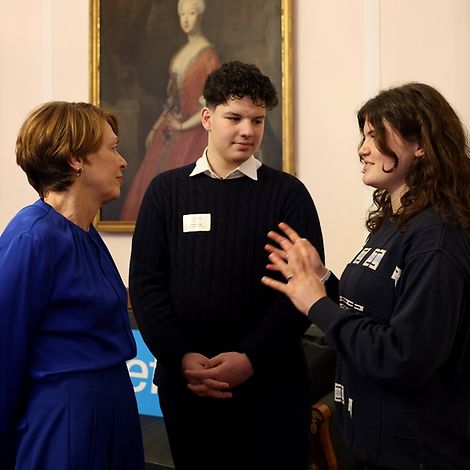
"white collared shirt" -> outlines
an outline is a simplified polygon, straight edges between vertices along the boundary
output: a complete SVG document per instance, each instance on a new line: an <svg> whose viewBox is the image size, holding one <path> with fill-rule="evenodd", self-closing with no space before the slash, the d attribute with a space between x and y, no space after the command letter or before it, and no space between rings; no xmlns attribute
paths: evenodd
<svg viewBox="0 0 470 470"><path fill-rule="evenodd" d="M215 179L230 179L239 178L245 176L257 181L257 170L263 163L257 159L252 155L244 162L239 166L224 177L223 178L214 173L210 166L207 156L207 146L201 157L196 162L195 167L189 176L194 176L203 173Z"/></svg>

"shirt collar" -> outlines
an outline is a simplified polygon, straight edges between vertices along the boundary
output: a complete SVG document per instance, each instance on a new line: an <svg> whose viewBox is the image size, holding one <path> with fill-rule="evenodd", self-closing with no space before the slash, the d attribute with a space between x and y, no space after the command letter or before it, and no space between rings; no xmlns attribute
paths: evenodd
<svg viewBox="0 0 470 470"><path fill-rule="evenodd" d="M239 178L245 176L257 181L257 170L263 164L252 155L247 160L223 178L220 177L212 171L207 156L207 147L200 158L196 162L195 167L189 176L191 177L203 173L215 179L230 179Z"/></svg>

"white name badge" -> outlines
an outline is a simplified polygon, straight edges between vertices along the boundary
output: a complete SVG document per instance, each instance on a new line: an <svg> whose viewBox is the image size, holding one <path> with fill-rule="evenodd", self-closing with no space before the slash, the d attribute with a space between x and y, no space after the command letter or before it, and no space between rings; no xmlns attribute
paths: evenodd
<svg viewBox="0 0 470 470"><path fill-rule="evenodd" d="M183 215L183 233L189 232L210 231L211 227L211 214L207 213L208 214L189 214Z"/></svg>

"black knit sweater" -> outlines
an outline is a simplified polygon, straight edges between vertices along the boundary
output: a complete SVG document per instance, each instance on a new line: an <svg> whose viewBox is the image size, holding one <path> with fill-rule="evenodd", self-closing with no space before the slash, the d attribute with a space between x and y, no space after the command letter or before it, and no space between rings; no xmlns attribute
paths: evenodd
<svg viewBox="0 0 470 470"><path fill-rule="evenodd" d="M261 284L260 279L266 273L267 255L264 249L267 231L275 229L279 222L284 221L296 228L301 235L311 239L323 258L323 244L319 220L312 200L304 185L294 176L263 166L258 169L258 182L247 177L225 180L214 179L202 174L190 177L194 164L158 175L151 183L144 198L136 225L133 241L130 272L130 289L133 306L143 338L158 361L157 381L159 385L181 379L180 367L183 355L188 352L198 352L210 357L222 352L233 351L245 352L253 364L255 383L273 382L273 374L277 375L276 386L298 386L308 382L300 339L308 323L286 298ZM183 214L211 214L210 231L183 232Z"/></svg>

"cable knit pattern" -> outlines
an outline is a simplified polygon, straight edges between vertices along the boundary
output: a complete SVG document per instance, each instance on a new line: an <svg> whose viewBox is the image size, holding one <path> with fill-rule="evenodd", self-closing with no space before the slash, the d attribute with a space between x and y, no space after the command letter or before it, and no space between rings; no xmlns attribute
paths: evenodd
<svg viewBox="0 0 470 470"><path fill-rule="evenodd" d="M267 241L266 233L282 221L289 223L315 244L323 258L323 242L317 214L312 200L304 185L294 176L263 166L258 169L258 182L247 177L225 180L213 179L203 174L189 177L194 164L157 175L146 192L137 222L133 242L130 277L130 288L133 305L143 336L159 363L159 368L172 369L178 376L182 357L186 352L193 351L212 356L221 352L234 350L245 352L251 360L258 380L267 379L275 370L283 370L285 379L304 384L307 378L300 338L308 324L303 316L297 312L288 299L262 285L260 279L266 272L267 255L263 248ZM183 214L211 214L210 231L183 232Z"/></svg>

